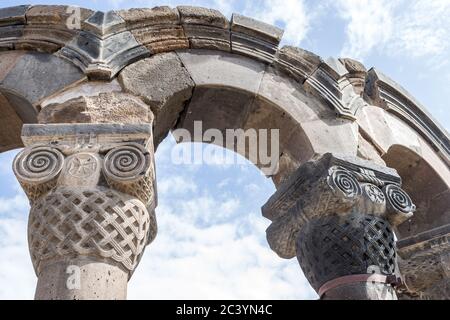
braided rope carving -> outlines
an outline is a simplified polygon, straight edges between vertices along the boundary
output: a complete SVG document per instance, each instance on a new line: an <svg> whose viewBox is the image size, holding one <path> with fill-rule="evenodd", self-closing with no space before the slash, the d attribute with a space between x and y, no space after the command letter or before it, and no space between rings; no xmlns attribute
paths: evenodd
<svg viewBox="0 0 450 320"><path fill-rule="evenodd" d="M150 215L142 202L129 196L110 189L102 188L80 191L73 188L58 188L36 202L31 211L29 221L29 246L34 267L38 275L45 261L73 255L88 255L111 259L122 265L126 270L134 271L147 244L153 240L156 234L156 222L153 211Z"/></svg>

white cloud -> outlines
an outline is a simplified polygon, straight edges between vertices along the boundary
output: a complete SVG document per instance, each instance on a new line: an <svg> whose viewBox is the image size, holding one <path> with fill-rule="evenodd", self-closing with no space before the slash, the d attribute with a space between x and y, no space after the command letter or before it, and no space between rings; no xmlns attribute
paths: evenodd
<svg viewBox="0 0 450 320"><path fill-rule="evenodd" d="M29 207L29 203L27 197L23 194L25 193L21 192L9 198L7 197L0 197L0 214L7 215L17 215L19 211L20 212L25 212L27 211Z"/></svg>
<svg viewBox="0 0 450 320"><path fill-rule="evenodd" d="M161 178L158 182L157 188L159 193L164 194L179 195L196 192L197 190L197 186L193 180L189 180L182 176L170 176Z"/></svg>
<svg viewBox="0 0 450 320"><path fill-rule="evenodd" d="M34 291L36 284L36 279L29 255L27 243L27 223L26 219L8 218L0 218L0 256L2 257L0 260L0 299L32 299L34 295ZM25 216L22 211L18 216Z"/></svg>
<svg viewBox="0 0 450 320"><path fill-rule="evenodd" d="M418 0L405 7L406 10L398 14L394 38L389 46L393 52L403 52L407 53L414 58L419 58L429 56L440 56L443 54L447 54L450 49L450 0L436 0L432 1L424 0Z"/></svg>
<svg viewBox="0 0 450 320"><path fill-rule="evenodd" d="M346 30L347 38L340 55L362 59L374 51L397 57L405 57L413 59L426 58L430 61L429 65L448 64L448 52L450 48L450 0L437 0L433 1L423 0L412 1L398 0L338 0L335 4L339 14L347 23Z"/></svg>
<svg viewBox="0 0 450 320"><path fill-rule="evenodd" d="M273 25L280 23L284 29L284 33L283 40L292 45L300 45L300 43L306 36L309 30L309 14L306 10L305 5L303 0L286 0L281 2L277 0L263 0L255 4L255 1L247 1L244 13L249 16Z"/></svg>
<svg viewBox="0 0 450 320"><path fill-rule="evenodd" d="M247 216L240 221L219 223L206 228L202 228L194 226L164 207L160 207L158 214L160 218L160 234L154 243L150 245L129 285L129 298L134 299L315 299L316 295L303 276L297 262L279 259L262 240L267 223L261 217ZM248 224L245 233L239 236L239 224ZM179 238L180 233L185 233L188 237Z"/></svg>
<svg viewBox="0 0 450 320"><path fill-rule="evenodd" d="M387 0L374 1L368 0L338 0L336 3L337 10L341 17L348 22L346 32L347 36L347 40L342 50L341 55L360 59L377 46L385 43L391 38L393 30L393 9L395 1Z"/></svg>

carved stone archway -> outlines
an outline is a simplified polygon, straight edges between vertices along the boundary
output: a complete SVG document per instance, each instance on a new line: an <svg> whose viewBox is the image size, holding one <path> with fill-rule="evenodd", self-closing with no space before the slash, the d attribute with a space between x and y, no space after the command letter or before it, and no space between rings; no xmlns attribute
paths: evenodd
<svg viewBox="0 0 450 320"><path fill-rule="evenodd" d="M367 70L361 63L350 59L322 59L313 53L293 47L278 48L283 32L276 27L236 14L229 20L218 11L193 7L134 9L125 11L95 12L85 9L77 10L80 24L74 28L71 8L64 6L19 6L0 10L0 107L6 116L0 119L0 151L26 146L14 161L15 174L30 199L29 242L34 268L39 279L36 294L37 299L117 299L126 297L126 286L145 249L156 235L155 209L157 202L153 154L156 147L172 129L182 128L192 132L194 121L202 121L206 129L280 129L279 170L270 175L278 189L261 211L272 223L267 232L268 245L282 258L297 258L310 283L323 299L395 299L397 294L430 297L448 296L449 214L448 206L450 151L449 136L415 99L397 84L376 69ZM67 285L67 268L81 269L81 287ZM433 177L425 194L421 175ZM431 261L432 277L418 270ZM405 220L414 224L411 232L405 232ZM417 205L420 218L412 218ZM439 201L429 201L433 195L441 197ZM436 285L441 289L437 294L431 287Z"/></svg>

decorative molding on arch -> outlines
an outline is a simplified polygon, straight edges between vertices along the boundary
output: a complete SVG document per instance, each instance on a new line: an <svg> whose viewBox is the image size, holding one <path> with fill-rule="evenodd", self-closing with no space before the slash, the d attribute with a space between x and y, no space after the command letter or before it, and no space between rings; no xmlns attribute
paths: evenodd
<svg viewBox="0 0 450 320"><path fill-rule="evenodd" d="M79 29L68 27L65 23L73 13L73 6L19 6L0 9L0 48L8 50L28 50L51 53L70 61L78 67L92 80L111 80L127 65L155 54L184 49L211 49L243 55L280 69L311 87L313 92L323 99L342 117L354 120L354 113L362 99L357 95L353 94L348 80L349 70L339 61L324 62L314 54L297 48L288 47L278 48L284 30L238 14L233 14L230 21L218 11L199 7L180 6L176 8L161 7L102 12L80 8L81 18Z"/></svg>
<svg viewBox="0 0 450 320"><path fill-rule="evenodd" d="M450 136L428 112L422 105L403 88L391 79L376 69L372 68L368 73L365 90L366 95L370 98L372 103L396 115L417 131L434 149L446 163L450 167Z"/></svg>
<svg viewBox="0 0 450 320"><path fill-rule="evenodd" d="M199 7L181 6L175 8L161 7L102 12L79 8L81 19L79 26L71 27L66 24L73 14L74 7L60 6L25 5L0 9L0 50L24 50L48 53L73 63L91 80L113 80L123 68L139 60L165 52L199 49L242 55L264 64L266 68L281 72L285 77L297 81L309 92L334 110L338 117L354 121L358 110L372 103L397 115L423 136L441 156L446 163L450 163L450 147L449 136L405 90L374 69L367 72L362 63L349 59L322 59L314 54L299 48L289 47L278 48L283 33L281 29L253 19L236 14L229 20L218 11ZM4 71L8 72L14 65L4 67L0 60L0 80L5 78ZM39 99L33 99L29 102L35 104ZM53 77L51 72L47 78Z"/></svg>

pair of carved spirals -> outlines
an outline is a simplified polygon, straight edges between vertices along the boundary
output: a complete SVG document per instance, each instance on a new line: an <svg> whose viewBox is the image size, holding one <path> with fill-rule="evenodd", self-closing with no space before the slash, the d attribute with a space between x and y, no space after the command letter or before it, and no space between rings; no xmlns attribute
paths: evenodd
<svg viewBox="0 0 450 320"><path fill-rule="evenodd" d="M366 184L362 189L359 182L353 174L347 170L342 168L334 168L331 173L328 179L328 184L335 190L340 190L338 191L348 198L354 198L360 196L363 192L368 196L371 201L378 203L383 203L386 201L388 206L396 212L405 213L414 212L416 208L408 194L398 186L393 184L385 185L382 190L373 184Z"/></svg>
<svg viewBox="0 0 450 320"><path fill-rule="evenodd" d="M47 146L37 146L39 147L26 148L16 156L13 164L13 168L17 178L21 181L33 183L44 183L57 177L64 165L64 156L58 149ZM116 147L108 152L105 157L103 169L106 177L118 181L126 181L135 179L147 173L151 163L150 153L143 147L137 144L130 144Z"/></svg>
<svg viewBox="0 0 450 320"><path fill-rule="evenodd" d="M125 182L135 180L145 175L148 171L151 165L151 157L149 152L143 147L137 144L131 144L129 145L119 146L109 151L104 158L104 164L103 168L105 176L109 179Z"/></svg>
<svg viewBox="0 0 450 320"><path fill-rule="evenodd" d="M64 156L60 151L54 148L45 146L38 146L40 147L29 148L25 149L16 156L13 165L13 169L19 181L34 183L44 183L54 179L62 171L64 160Z"/></svg>

